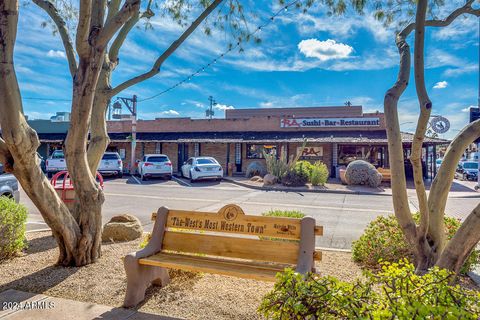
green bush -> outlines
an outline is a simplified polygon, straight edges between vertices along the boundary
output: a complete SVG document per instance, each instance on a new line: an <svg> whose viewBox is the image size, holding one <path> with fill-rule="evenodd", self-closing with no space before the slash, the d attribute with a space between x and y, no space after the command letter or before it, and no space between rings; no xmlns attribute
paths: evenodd
<svg viewBox="0 0 480 320"><path fill-rule="evenodd" d="M27 211L26 207L17 203L13 200L6 197L0 197L0 260L6 259L16 255L20 251L25 248L27 244L25 236L26 227Z"/></svg>
<svg viewBox="0 0 480 320"><path fill-rule="evenodd" d="M329 176L329 172L327 166L323 163L321 161L317 161L312 165L309 177L309 180L311 184L316 186L319 185L324 185L327 181Z"/></svg>
<svg viewBox="0 0 480 320"><path fill-rule="evenodd" d="M286 186L304 186L309 180L311 170L311 166L312 166L309 162L305 161L298 161L293 168L284 175L281 180L282 184Z"/></svg>
<svg viewBox="0 0 480 320"><path fill-rule="evenodd" d="M435 267L423 276L415 275L415 267L406 260L396 263L383 263L381 271L376 275L366 272L366 280L362 281L358 280L354 283L343 282L333 277L321 277L315 273L304 276L288 268L284 273L279 273L273 290L264 297L257 312L269 319L399 319L477 319L480 315L480 293L449 284L453 274Z"/></svg>
<svg viewBox="0 0 480 320"><path fill-rule="evenodd" d="M298 218L300 219L304 217L306 215L300 211L296 210L273 210L272 208L272 210L262 213L262 216L284 217L294 218Z"/></svg>
<svg viewBox="0 0 480 320"><path fill-rule="evenodd" d="M358 262L369 268L376 269L380 267L379 260L393 262L403 258L407 258L413 260L413 252L404 235L394 215L385 217L381 216L377 218L369 224L360 238L352 243L352 253L354 261ZM454 218L444 216L445 226L445 231L447 239L451 239L460 226L460 222ZM474 250L462 268L461 273L466 273L472 270L480 261L480 250ZM419 213L413 215L415 221L419 222Z"/></svg>

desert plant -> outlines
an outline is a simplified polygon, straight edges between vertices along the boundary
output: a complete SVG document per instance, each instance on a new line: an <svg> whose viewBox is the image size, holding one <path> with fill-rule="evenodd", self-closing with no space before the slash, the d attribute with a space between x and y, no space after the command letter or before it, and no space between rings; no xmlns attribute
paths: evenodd
<svg viewBox="0 0 480 320"><path fill-rule="evenodd" d="M300 158L301 154L297 153L296 155L291 155L288 159L286 152L282 152L278 159L275 154L271 153L269 154L264 151L263 154L266 161L267 168L267 172L277 177L281 181L284 176L293 169ZM304 141L302 145L302 149L306 146L306 141Z"/></svg>
<svg viewBox="0 0 480 320"><path fill-rule="evenodd" d="M264 165L261 163L257 161L253 161L255 162L252 162L247 166L246 175L247 178L250 178L254 176L259 176L264 177L267 172L267 171Z"/></svg>
<svg viewBox="0 0 480 320"><path fill-rule="evenodd" d="M0 196L0 260L6 259L16 255L20 251L25 248L27 243L25 238L27 211L26 207L20 204L18 204L13 200L6 197Z"/></svg>
<svg viewBox="0 0 480 320"><path fill-rule="evenodd" d="M310 173L309 180L311 184L316 186L319 185L324 185L327 181L329 176L329 172L327 167L323 162L319 161L318 161L313 164L313 165Z"/></svg>
<svg viewBox="0 0 480 320"><path fill-rule="evenodd" d="M323 277L311 273L305 276L287 268L284 273L277 274L277 281L273 290L264 297L258 310L260 314L269 319L443 319L477 319L480 315L480 293L449 284L454 274L444 269L434 268L422 276L416 275L414 266L405 259L397 263L383 263L381 272L377 274L366 272L366 280L357 280L353 283L344 282L329 276Z"/></svg>
<svg viewBox="0 0 480 320"><path fill-rule="evenodd" d="M414 259L413 249L408 243L394 215L385 216L380 216L369 224L360 238L352 243L352 253L354 261L358 262L368 268L375 269L380 268L380 260L393 262L403 258ZM454 218L445 216L444 218L446 239L451 239L460 226L460 222ZM473 250L470 256L466 261L460 273L466 273L476 266L480 261L480 250ZM419 219L419 213L413 215L415 221L418 223Z"/></svg>

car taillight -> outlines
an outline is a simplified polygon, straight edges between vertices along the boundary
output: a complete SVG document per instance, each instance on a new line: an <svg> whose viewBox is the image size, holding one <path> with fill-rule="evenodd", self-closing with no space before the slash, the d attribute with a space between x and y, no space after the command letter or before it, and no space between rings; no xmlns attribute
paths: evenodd
<svg viewBox="0 0 480 320"><path fill-rule="evenodd" d="M166 162L165 165L168 166L172 166L172 163L170 162Z"/></svg>
<svg viewBox="0 0 480 320"><path fill-rule="evenodd" d="M144 162L144 166L153 166L153 164L151 163L146 162L145 164Z"/></svg>
<svg viewBox="0 0 480 320"><path fill-rule="evenodd" d="M200 172L200 169L198 167L194 167L194 170L198 172Z"/></svg>

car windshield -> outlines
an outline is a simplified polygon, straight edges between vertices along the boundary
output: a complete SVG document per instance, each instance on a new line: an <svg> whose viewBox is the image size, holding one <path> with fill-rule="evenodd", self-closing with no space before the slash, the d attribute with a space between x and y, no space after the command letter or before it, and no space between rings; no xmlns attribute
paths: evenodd
<svg viewBox="0 0 480 320"><path fill-rule="evenodd" d="M478 163L474 162L467 162L463 164L463 168L466 169L478 169Z"/></svg>
<svg viewBox="0 0 480 320"><path fill-rule="evenodd" d="M161 163L166 162L168 161L168 157L164 156L151 156L153 157L148 157L147 160L148 162Z"/></svg>
<svg viewBox="0 0 480 320"><path fill-rule="evenodd" d="M57 151L52 154L52 159L63 159L64 157L64 153L60 151L59 152Z"/></svg>
<svg viewBox="0 0 480 320"><path fill-rule="evenodd" d="M102 158L102 160L117 160L118 158L119 157L115 154L104 154Z"/></svg>
<svg viewBox="0 0 480 320"><path fill-rule="evenodd" d="M197 164L216 164L215 160L207 158L199 158L201 159L197 159Z"/></svg>

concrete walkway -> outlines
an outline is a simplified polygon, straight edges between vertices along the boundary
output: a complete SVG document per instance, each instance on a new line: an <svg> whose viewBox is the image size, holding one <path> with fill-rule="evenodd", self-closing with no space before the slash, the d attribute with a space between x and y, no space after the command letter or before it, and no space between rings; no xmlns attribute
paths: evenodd
<svg viewBox="0 0 480 320"><path fill-rule="evenodd" d="M114 308L107 306L52 297L40 294L35 294L11 289L0 293L0 319L17 320L85 320L97 319L120 320L180 320L175 318L140 312L132 309Z"/></svg>

